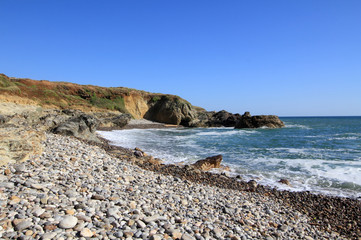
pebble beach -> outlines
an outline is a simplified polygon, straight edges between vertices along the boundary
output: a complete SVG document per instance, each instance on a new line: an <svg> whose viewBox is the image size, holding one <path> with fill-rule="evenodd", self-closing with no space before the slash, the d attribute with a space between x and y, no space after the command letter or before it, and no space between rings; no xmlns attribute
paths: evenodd
<svg viewBox="0 0 361 240"><path fill-rule="evenodd" d="M268 195L256 192L235 190L193 182L180 178L149 171L136 165L110 155L102 148L87 144L74 138L47 133L44 144L44 151L41 156L21 163L0 167L0 239L185 239L339 239L358 238L350 236L345 236L333 231L324 231L310 221L310 216L304 214L281 200Z"/></svg>

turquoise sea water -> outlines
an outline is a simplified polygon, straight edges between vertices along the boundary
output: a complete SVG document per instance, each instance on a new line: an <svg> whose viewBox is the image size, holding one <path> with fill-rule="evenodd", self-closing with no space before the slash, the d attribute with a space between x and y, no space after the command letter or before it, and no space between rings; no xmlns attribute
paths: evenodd
<svg viewBox="0 0 361 240"><path fill-rule="evenodd" d="M158 129L137 129L106 132L98 132L104 137L116 145L131 148L137 147L154 156L163 159L166 163L183 162L190 163L206 157L219 154L223 154L223 164L230 166L233 174L242 176L244 180L256 179L259 183L282 189L298 191L309 191L340 196L361 197L361 117L291 117L289 118L281 118L286 124L286 128L276 129L254 129L248 130L228 128ZM277 183L282 178L289 179L291 187Z"/></svg>

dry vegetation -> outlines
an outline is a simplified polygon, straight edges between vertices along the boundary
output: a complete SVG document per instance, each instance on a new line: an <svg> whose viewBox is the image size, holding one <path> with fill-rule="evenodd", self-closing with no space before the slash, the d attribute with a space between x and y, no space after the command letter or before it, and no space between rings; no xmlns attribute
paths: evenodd
<svg viewBox="0 0 361 240"><path fill-rule="evenodd" d="M122 112L127 112L124 103L124 96L134 93L146 96L152 95L143 91L121 87L113 88L109 88L87 85L81 85L65 82L38 81L29 79L11 78L3 74L0 74L0 92L1 100L7 100L13 102L21 102L29 104L37 104L44 107L59 108L63 109L68 108L81 109L86 111L97 110L110 110ZM150 99L153 96L149 96Z"/></svg>

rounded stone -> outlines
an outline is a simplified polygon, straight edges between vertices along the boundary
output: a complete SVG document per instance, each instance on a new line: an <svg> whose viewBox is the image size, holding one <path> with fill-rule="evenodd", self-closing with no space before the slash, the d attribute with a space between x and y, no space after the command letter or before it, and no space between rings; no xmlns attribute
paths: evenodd
<svg viewBox="0 0 361 240"><path fill-rule="evenodd" d="M81 236L84 237L92 237L94 235L92 231L88 228L84 228L80 233Z"/></svg>
<svg viewBox="0 0 361 240"><path fill-rule="evenodd" d="M16 229L17 231L21 231L28 228L34 224L30 221L22 221L16 225Z"/></svg>
<svg viewBox="0 0 361 240"><path fill-rule="evenodd" d="M72 216L66 216L60 221L59 226L59 227L65 229L69 229L75 227L76 223L77 225L78 219L76 217Z"/></svg>

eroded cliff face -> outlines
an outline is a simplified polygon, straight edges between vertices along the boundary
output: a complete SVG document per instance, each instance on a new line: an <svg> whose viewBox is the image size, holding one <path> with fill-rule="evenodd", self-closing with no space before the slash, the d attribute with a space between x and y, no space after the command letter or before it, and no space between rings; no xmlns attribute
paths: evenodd
<svg viewBox="0 0 361 240"><path fill-rule="evenodd" d="M140 119L144 118L144 115L148 112L149 108L148 100L150 98L137 93L131 93L128 95L126 95L122 98L124 98L124 102L126 110L136 119Z"/></svg>

